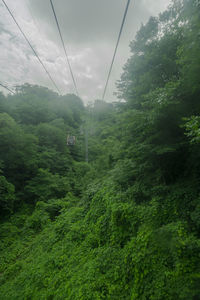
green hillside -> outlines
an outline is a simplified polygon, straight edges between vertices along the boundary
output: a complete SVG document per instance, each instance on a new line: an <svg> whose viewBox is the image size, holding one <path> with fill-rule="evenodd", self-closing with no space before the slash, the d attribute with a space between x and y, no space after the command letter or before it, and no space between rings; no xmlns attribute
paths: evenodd
<svg viewBox="0 0 200 300"><path fill-rule="evenodd" d="M174 1L172 6L157 18L150 18L147 24L141 26L134 41L130 43L131 55L117 84L117 96L119 101L109 103L99 100L85 107L80 98L72 94L61 96L46 88L27 84L18 87L15 95L0 95L0 234L0 300L64 300L172 300L176 299L193 300L200 300L200 31L200 1L186 0ZM76 137L76 145L67 145L67 135ZM87 138L88 140L88 162L84 161L87 154Z"/></svg>

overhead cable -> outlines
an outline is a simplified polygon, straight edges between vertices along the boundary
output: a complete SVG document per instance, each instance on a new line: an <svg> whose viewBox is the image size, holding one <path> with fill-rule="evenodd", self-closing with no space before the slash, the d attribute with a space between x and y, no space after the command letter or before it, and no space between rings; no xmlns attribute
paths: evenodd
<svg viewBox="0 0 200 300"><path fill-rule="evenodd" d="M12 13L4 0L1 1L4 3L4 4L9 13L13 19L15 23L25 39L27 43L28 43L34 54L44 69L48 76L51 81L57 90L59 94L60 93L61 93L55 82L46 68L44 64L34 48L33 47L29 41L27 37L16 20L13 14Z"/></svg>
<svg viewBox="0 0 200 300"><path fill-rule="evenodd" d="M0 82L0 86L1 86L6 89L13 94L15 94L12 90L5 85L1 83Z"/></svg>
<svg viewBox="0 0 200 300"><path fill-rule="evenodd" d="M55 18L56 24L58 29L62 44L66 58L67 62L67 64L69 68L73 82L74 86L77 96L79 96L79 95L76 82L75 79L72 69L69 58L67 52L64 41L62 35L58 20L54 7L53 2L54 1L50 0L51 7Z"/></svg>
<svg viewBox="0 0 200 300"><path fill-rule="evenodd" d="M114 53L111 64L108 75L106 83L104 90L102 99L104 100L108 85L109 81L113 66L115 58L119 44L119 43L123 29L125 22L129 6L130 2L130 0L128 0L127 3L124 14L122 22L120 29L119 35L117 41L117 42Z"/></svg>

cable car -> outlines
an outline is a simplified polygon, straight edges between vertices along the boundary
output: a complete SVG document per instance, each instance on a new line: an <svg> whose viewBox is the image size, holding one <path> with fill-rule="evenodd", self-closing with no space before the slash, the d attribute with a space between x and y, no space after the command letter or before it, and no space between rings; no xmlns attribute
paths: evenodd
<svg viewBox="0 0 200 300"><path fill-rule="evenodd" d="M77 144L76 143L76 138L77 137L73 136L68 135L67 138L67 145L69 146Z"/></svg>

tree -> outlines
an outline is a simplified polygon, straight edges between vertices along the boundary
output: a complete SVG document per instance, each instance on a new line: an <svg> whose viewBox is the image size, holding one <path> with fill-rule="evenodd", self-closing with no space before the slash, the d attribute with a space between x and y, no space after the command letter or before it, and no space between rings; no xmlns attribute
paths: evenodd
<svg viewBox="0 0 200 300"><path fill-rule="evenodd" d="M5 177L0 175L0 203L1 215L3 215L5 213L12 212L14 207L15 195L15 189L14 185L8 182Z"/></svg>

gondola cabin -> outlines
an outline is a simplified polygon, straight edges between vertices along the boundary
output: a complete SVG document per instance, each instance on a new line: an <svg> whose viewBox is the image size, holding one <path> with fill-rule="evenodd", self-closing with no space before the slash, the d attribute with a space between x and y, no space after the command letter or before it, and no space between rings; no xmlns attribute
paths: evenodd
<svg viewBox="0 0 200 300"><path fill-rule="evenodd" d="M76 143L76 138L77 137L73 136L68 135L67 138L67 145L69 146L77 144Z"/></svg>

